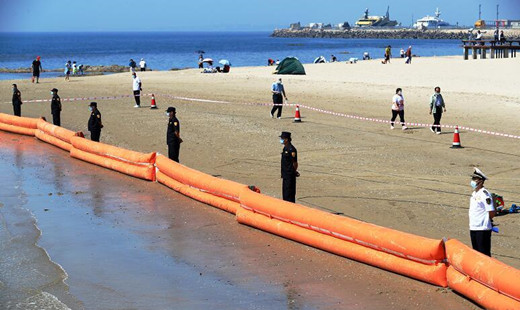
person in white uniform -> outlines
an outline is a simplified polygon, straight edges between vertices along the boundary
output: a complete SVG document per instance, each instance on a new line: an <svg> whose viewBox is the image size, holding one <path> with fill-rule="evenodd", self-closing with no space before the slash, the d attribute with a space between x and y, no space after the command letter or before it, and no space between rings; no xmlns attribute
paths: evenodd
<svg viewBox="0 0 520 310"><path fill-rule="evenodd" d="M491 257L491 243L492 223L492 219L495 215L495 210L493 204L492 194L484 187L484 183L488 178L478 168L474 168L474 172L471 176L472 178L470 184L474 190L471 196L470 200L469 217L470 235L473 249L486 255Z"/></svg>

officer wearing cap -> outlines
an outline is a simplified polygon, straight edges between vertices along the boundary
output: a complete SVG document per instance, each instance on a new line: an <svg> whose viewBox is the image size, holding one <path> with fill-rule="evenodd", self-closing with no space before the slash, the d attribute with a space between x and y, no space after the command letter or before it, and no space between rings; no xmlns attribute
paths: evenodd
<svg viewBox="0 0 520 310"><path fill-rule="evenodd" d="M168 107L165 113L169 116L169 120L167 130L168 157L172 160L179 162L179 157L180 145L183 141L180 136L180 125L179 121L176 117L176 111L175 107Z"/></svg>
<svg viewBox="0 0 520 310"><path fill-rule="evenodd" d="M470 200L469 217L470 235L473 249L486 255L491 257L491 243L492 223L492 219L495 215L495 210L493 204L492 197L488 190L484 188L484 183L488 178L478 168L474 168L474 172L471 176L471 180L470 184L474 191L473 192Z"/></svg>
<svg viewBox="0 0 520 310"><path fill-rule="evenodd" d="M90 131L91 135L91 140L94 141L99 142L100 138L101 130L103 127L101 116L101 114L97 108L97 103L92 101L89 105L89 109L91 113L88 123L88 131Z"/></svg>
<svg viewBox="0 0 520 310"><path fill-rule="evenodd" d="M283 192L283 200L295 203L296 187L296 179L299 175L298 168L297 155L297 151L295 147L291 144L291 132L282 132L280 136L280 143L284 145L284 147L281 156L281 176L283 180L282 190Z"/></svg>
<svg viewBox="0 0 520 310"><path fill-rule="evenodd" d="M58 89L54 88L51 91L52 98L51 103L51 113L53 117L53 124L57 126L61 126L61 121L60 116L62 108L61 100L59 96L58 95Z"/></svg>

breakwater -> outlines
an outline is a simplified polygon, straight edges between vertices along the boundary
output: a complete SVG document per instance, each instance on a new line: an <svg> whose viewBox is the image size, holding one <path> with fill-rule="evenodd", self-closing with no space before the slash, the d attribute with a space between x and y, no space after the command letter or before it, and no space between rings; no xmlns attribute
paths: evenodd
<svg viewBox="0 0 520 310"><path fill-rule="evenodd" d="M427 30L407 29L377 29L357 28L341 30L342 29L319 29L303 28L298 30L290 29L275 29L271 35L273 37L298 38L333 38L356 39L364 39L368 38L373 39L448 39L459 40L468 39L468 29L431 29ZM507 39L520 39L520 30L505 29L504 32ZM483 30L484 34L483 39L493 39L493 30Z"/></svg>

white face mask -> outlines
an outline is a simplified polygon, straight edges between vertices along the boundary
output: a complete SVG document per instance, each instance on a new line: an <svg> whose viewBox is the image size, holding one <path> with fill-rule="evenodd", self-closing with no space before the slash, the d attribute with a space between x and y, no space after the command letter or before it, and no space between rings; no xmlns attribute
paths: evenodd
<svg viewBox="0 0 520 310"><path fill-rule="evenodd" d="M470 186L474 189L478 188L477 187L477 182L473 180L470 182Z"/></svg>
<svg viewBox="0 0 520 310"><path fill-rule="evenodd" d="M280 143L283 144L284 144L284 139L280 139Z"/></svg>
<svg viewBox="0 0 520 310"><path fill-rule="evenodd" d="M50 94L53 95L55 94L51 91Z"/></svg>
<svg viewBox="0 0 520 310"><path fill-rule="evenodd" d="M169 112L165 112L166 116L170 117L168 116L170 115Z"/></svg>
<svg viewBox="0 0 520 310"><path fill-rule="evenodd" d="M399 90L398 95L402 96L402 91L400 91Z"/></svg>
<svg viewBox="0 0 520 310"><path fill-rule="evenodd" d="M91 106L89 106L89 111L93 112L91 111L93 111L93 107Z"/></svg>

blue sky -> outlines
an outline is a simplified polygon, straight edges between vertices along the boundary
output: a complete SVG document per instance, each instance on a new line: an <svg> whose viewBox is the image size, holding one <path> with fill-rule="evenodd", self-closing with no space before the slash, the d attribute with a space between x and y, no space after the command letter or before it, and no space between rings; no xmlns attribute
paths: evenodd
<svg viewBox="0 0 520 310"><path fill-rule="evenodd" d="M520 19L520 0L448 0L426 1L394 0L351 1L345 0L222 0L218 1L204 0L187 1L183 0L0 0L0 11L2 15L0 22L0 32L49 31L221 31L252 30L267 31L277 28L287 27L290 23L299 21L305 24L312 22L336 23L347 21L352 24L362 15L365 8L370 8L370 15L385 15L387 5L390 5L390 16L405 25L410 25L412 20L433 13L438 6L442 12L441 18L453 24L470 25L478 18L478 3L482 4L483 18L487 20L495 19L496 4L500 4L500 18Z"/></svg>

